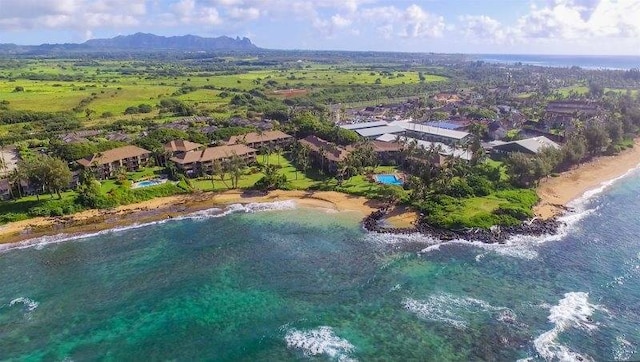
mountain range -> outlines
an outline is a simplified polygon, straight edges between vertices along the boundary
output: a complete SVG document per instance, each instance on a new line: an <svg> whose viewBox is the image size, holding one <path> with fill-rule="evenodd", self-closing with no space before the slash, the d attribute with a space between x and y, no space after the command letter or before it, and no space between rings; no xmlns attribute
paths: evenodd
<svg viewBox="0 0 640 362"><path fill-rule="evenodd" d="M20 54L43 55L53 53L82 52L92 53L122 51L148 52L161 51L178 52L243 51L260 49L249 40L251 39L238 37L234 38L224 36L209 38L191 35L165 37L146 33L137 33L130 35L122 35L106 39L92 39L80 44L76 43L31 45L0 44L0 53L7 54Z"/></svg>

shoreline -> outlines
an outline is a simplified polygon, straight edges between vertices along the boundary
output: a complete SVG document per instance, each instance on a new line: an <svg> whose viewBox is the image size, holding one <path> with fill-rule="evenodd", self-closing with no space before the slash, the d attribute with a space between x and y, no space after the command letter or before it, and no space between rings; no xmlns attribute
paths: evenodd
<svg viewBox="0 0 640 362"><path fill-rule="evenodd" d="M320 209L341 212L351 211L361 213L364 219L385 206L379 201L333 191L276 190L265 193L256 191L228 190L219 193L201 192L159 198L106 210L90 209L75 214L59 217L39 217L10 223L0 226L0 244L10 244L41 237L61 234L74 235L91 233L138 224L150 223L182 216L199 211L236 204L263 203L294 200L298 207ZM541 200L533 209L536 218L548 221L555 219L570 209L570 203L580 198L586 193L622 176L640 166L640 138L637 138L633 147L613 156L601 156L554 177L549 177L541 181L536 190ZM399 205L384 213L383 221L389 229L403 230L416 229L418 218L417 212L406 206Z"/></svg>
<svg viewBox="0 0 640 362"><path fill-rule="evenodd" d="M599 156L588 162L580 165L555 177L548 177L540 182L536 189L540 200L533 210L535 216L544 219L548 219L560 216L570 208L570 204L584 196L587 192L597 189L607 183L623 176L640 166L640 137L634 140L634 147L623 151L617 155L609 156Z"/></svg>
<svg viewBox="0 0 640 362"><path fill-rule="evenodd" d="M267 203L293 200L298 207L340 212L358 212L364 217L383 206L380 201L333 191L294 191L276 190L266 193L252 191L228 190L220 193L204 192L164 197L104 210L92 209L61 217L39 217L10 223L0 226L0 245L16 243L31 239L62 234L75 235L93 233L115 228L166 220L213 208L223 208L233 204ZM417 213L404 206L398 206L389 217L388 223L394 227L403 228L412 226L417 221Z"/></svg>

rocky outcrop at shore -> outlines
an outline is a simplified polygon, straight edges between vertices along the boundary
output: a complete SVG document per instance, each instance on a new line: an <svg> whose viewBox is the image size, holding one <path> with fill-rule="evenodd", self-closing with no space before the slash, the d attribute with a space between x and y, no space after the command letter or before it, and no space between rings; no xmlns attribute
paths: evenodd
<svg viewBox="0 0 640 362"><path fill-rule="evenodd" d="M497 226L491 229L470 228L458 230L453 230L435 227L419 220L415 227L409 228L399 228L385 227L380 221L385 218L391 207L384 207L373 212L363 219L362 223L364 228L369 231L381 233L394 233L399 234L420 233L444 241L460 239L485 243L503 243L511 237L520 235L533 236L538 236L550 234L555 234L562 223L556 217L548 219L543 219L535 218L515 226Z"/></svg>

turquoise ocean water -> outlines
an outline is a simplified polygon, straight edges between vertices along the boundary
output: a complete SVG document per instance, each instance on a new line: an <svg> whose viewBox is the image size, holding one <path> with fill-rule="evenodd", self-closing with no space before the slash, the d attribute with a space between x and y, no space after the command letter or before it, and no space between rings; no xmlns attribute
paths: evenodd
<svg viewBox="0 0 640 362"><path fill-rule="evenodd" d="M513 239L505 246L474 245L462 240L437 246L427 237L371 234L361 230L357 213L335 213L297 208L293 201L206 211L185 218L69 240L57 236L2 248L0 263L0 360L84 361L89 360L231 360L260 361L315 360L321 361L384 360L466 361L471 360L640 360L640 173L636 172L576 202L576 212L564 218L569 224L558 236Z"/></svg>
<svg viewBox="0 0 640 362"><path fill-rule="evenodd" d="M640 56L625 56L613 55L609 56L601 55L541 55L529 54L525 55L501 54L486 54L482 55L471 55L469 59L485 61L491 63L501 63L510 64L519 63L531 65L553 67L567 67L577 66L586 69L609 69L626 70L636 68L640 68Z"/></svg>

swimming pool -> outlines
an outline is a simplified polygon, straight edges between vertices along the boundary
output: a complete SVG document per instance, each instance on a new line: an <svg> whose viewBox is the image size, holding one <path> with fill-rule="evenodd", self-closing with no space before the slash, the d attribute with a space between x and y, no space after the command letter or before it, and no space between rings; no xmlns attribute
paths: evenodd
<svg viewBox="0 0 640 362"><path fill-rule="evenodd" d="M153 180L148 180L137 182L132 185L132 188L141 188L153 186L162 184L166 182L168 180L164 179L151 179Z"/></svg>
<svg viewBox="0 0 640 362"><path fill-rule="evenodd" d="M379 175L374 175L375 180L380 183L385 184L396 185L400 186L403 185L403 181L393 174L377 174Z"/></svg>

